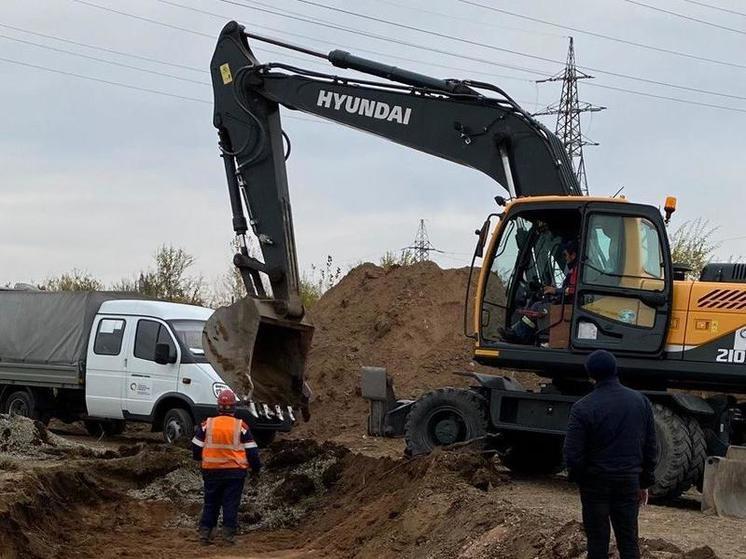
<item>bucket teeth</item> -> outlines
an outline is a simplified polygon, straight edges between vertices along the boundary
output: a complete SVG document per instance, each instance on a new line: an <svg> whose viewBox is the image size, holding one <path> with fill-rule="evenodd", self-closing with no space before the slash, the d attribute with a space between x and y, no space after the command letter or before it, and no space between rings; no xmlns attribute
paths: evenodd
<svg viewBox="0 0 746 559"><path fill-rule="evenodd" d="M257 418L259 417L255 403L252 400L249 405L249 410L252 415Z"/></svg>
<svg viewBox="0 0 746 559"><path fill-rule="evenodd" d="M276 416L280 421L284 421L284 416L281 408L279 404L276 404L274 410L275 408L275 412Z"/></svg>
<svg viewBox="0 0 746 559"><path fill-rule="evenodd" d="M265 417L270 418L272 417L272 413L269 408L267 404L262 404L262 410L265 416Z"/></svg>
<svg viewBox="0 0 746 559"><path fill-rule="evenodd" d="M296 420L293 411L292 406L287 406L287 412L290 419L294 424Z"/></svg>

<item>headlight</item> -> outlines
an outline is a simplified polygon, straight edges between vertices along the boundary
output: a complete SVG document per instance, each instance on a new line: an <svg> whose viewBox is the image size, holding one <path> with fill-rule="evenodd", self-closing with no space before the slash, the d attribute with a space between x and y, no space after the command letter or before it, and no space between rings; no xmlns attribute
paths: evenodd
<svg viewBox="0 0 746 559"><path fill-rule="evenodd" d="M226 384L222 383L213 383L212 388L216 399L217 399L220 393L224 390L229 389L229 388Z"/></svg>

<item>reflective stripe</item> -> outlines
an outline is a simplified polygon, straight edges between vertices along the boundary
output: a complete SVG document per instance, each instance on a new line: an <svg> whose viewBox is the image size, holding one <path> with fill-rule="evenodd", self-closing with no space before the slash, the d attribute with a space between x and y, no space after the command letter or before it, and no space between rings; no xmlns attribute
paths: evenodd
<svg viewBox="0 0 746 559"><path fill-rule="evenodd" d="M239 457L231 458L210 458L212 457L203 458L203 462L212 463L228 463L249 464L244 455L242 459L237 458Z"/></svg>
<svg viewBox="0 0 746 559"><path fill-rule="evenodd" d="M195 436L192 440L192 444L193 444L199 447L204 447L205 445L205 443L204 442L200 440Z"/></svg>
<svg viewBox="0 0 746 559"><path fill-rule="evenodd" d="M258 448L258 446L256 442L252 441L251 442L245 443L244 446L245 449L256 448Z"/></svg>

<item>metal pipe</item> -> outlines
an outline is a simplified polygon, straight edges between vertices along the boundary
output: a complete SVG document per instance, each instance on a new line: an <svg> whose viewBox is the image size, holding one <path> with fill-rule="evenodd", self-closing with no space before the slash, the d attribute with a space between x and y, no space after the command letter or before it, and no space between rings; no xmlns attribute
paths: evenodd
<svg viewBox="0 0 746 559"><path fill-rule="evenodd" d="M244 31L245 36L254 39L302 53L319 58L328 59L328 55L324 53L289 43L273 38Z"/></svg>

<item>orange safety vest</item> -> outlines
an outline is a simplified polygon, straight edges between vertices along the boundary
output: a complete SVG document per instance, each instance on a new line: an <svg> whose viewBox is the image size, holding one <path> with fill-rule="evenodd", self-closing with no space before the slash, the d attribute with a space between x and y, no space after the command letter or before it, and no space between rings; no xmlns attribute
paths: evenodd
<svg viewBox="0 0 746 559"><path fill-rule="evenodd" d="M245 447L241 442L242 420L231 416L222 416L207 418L205 432L205 442L202 452L202 469L248 469L248 464Z"/></svg>

